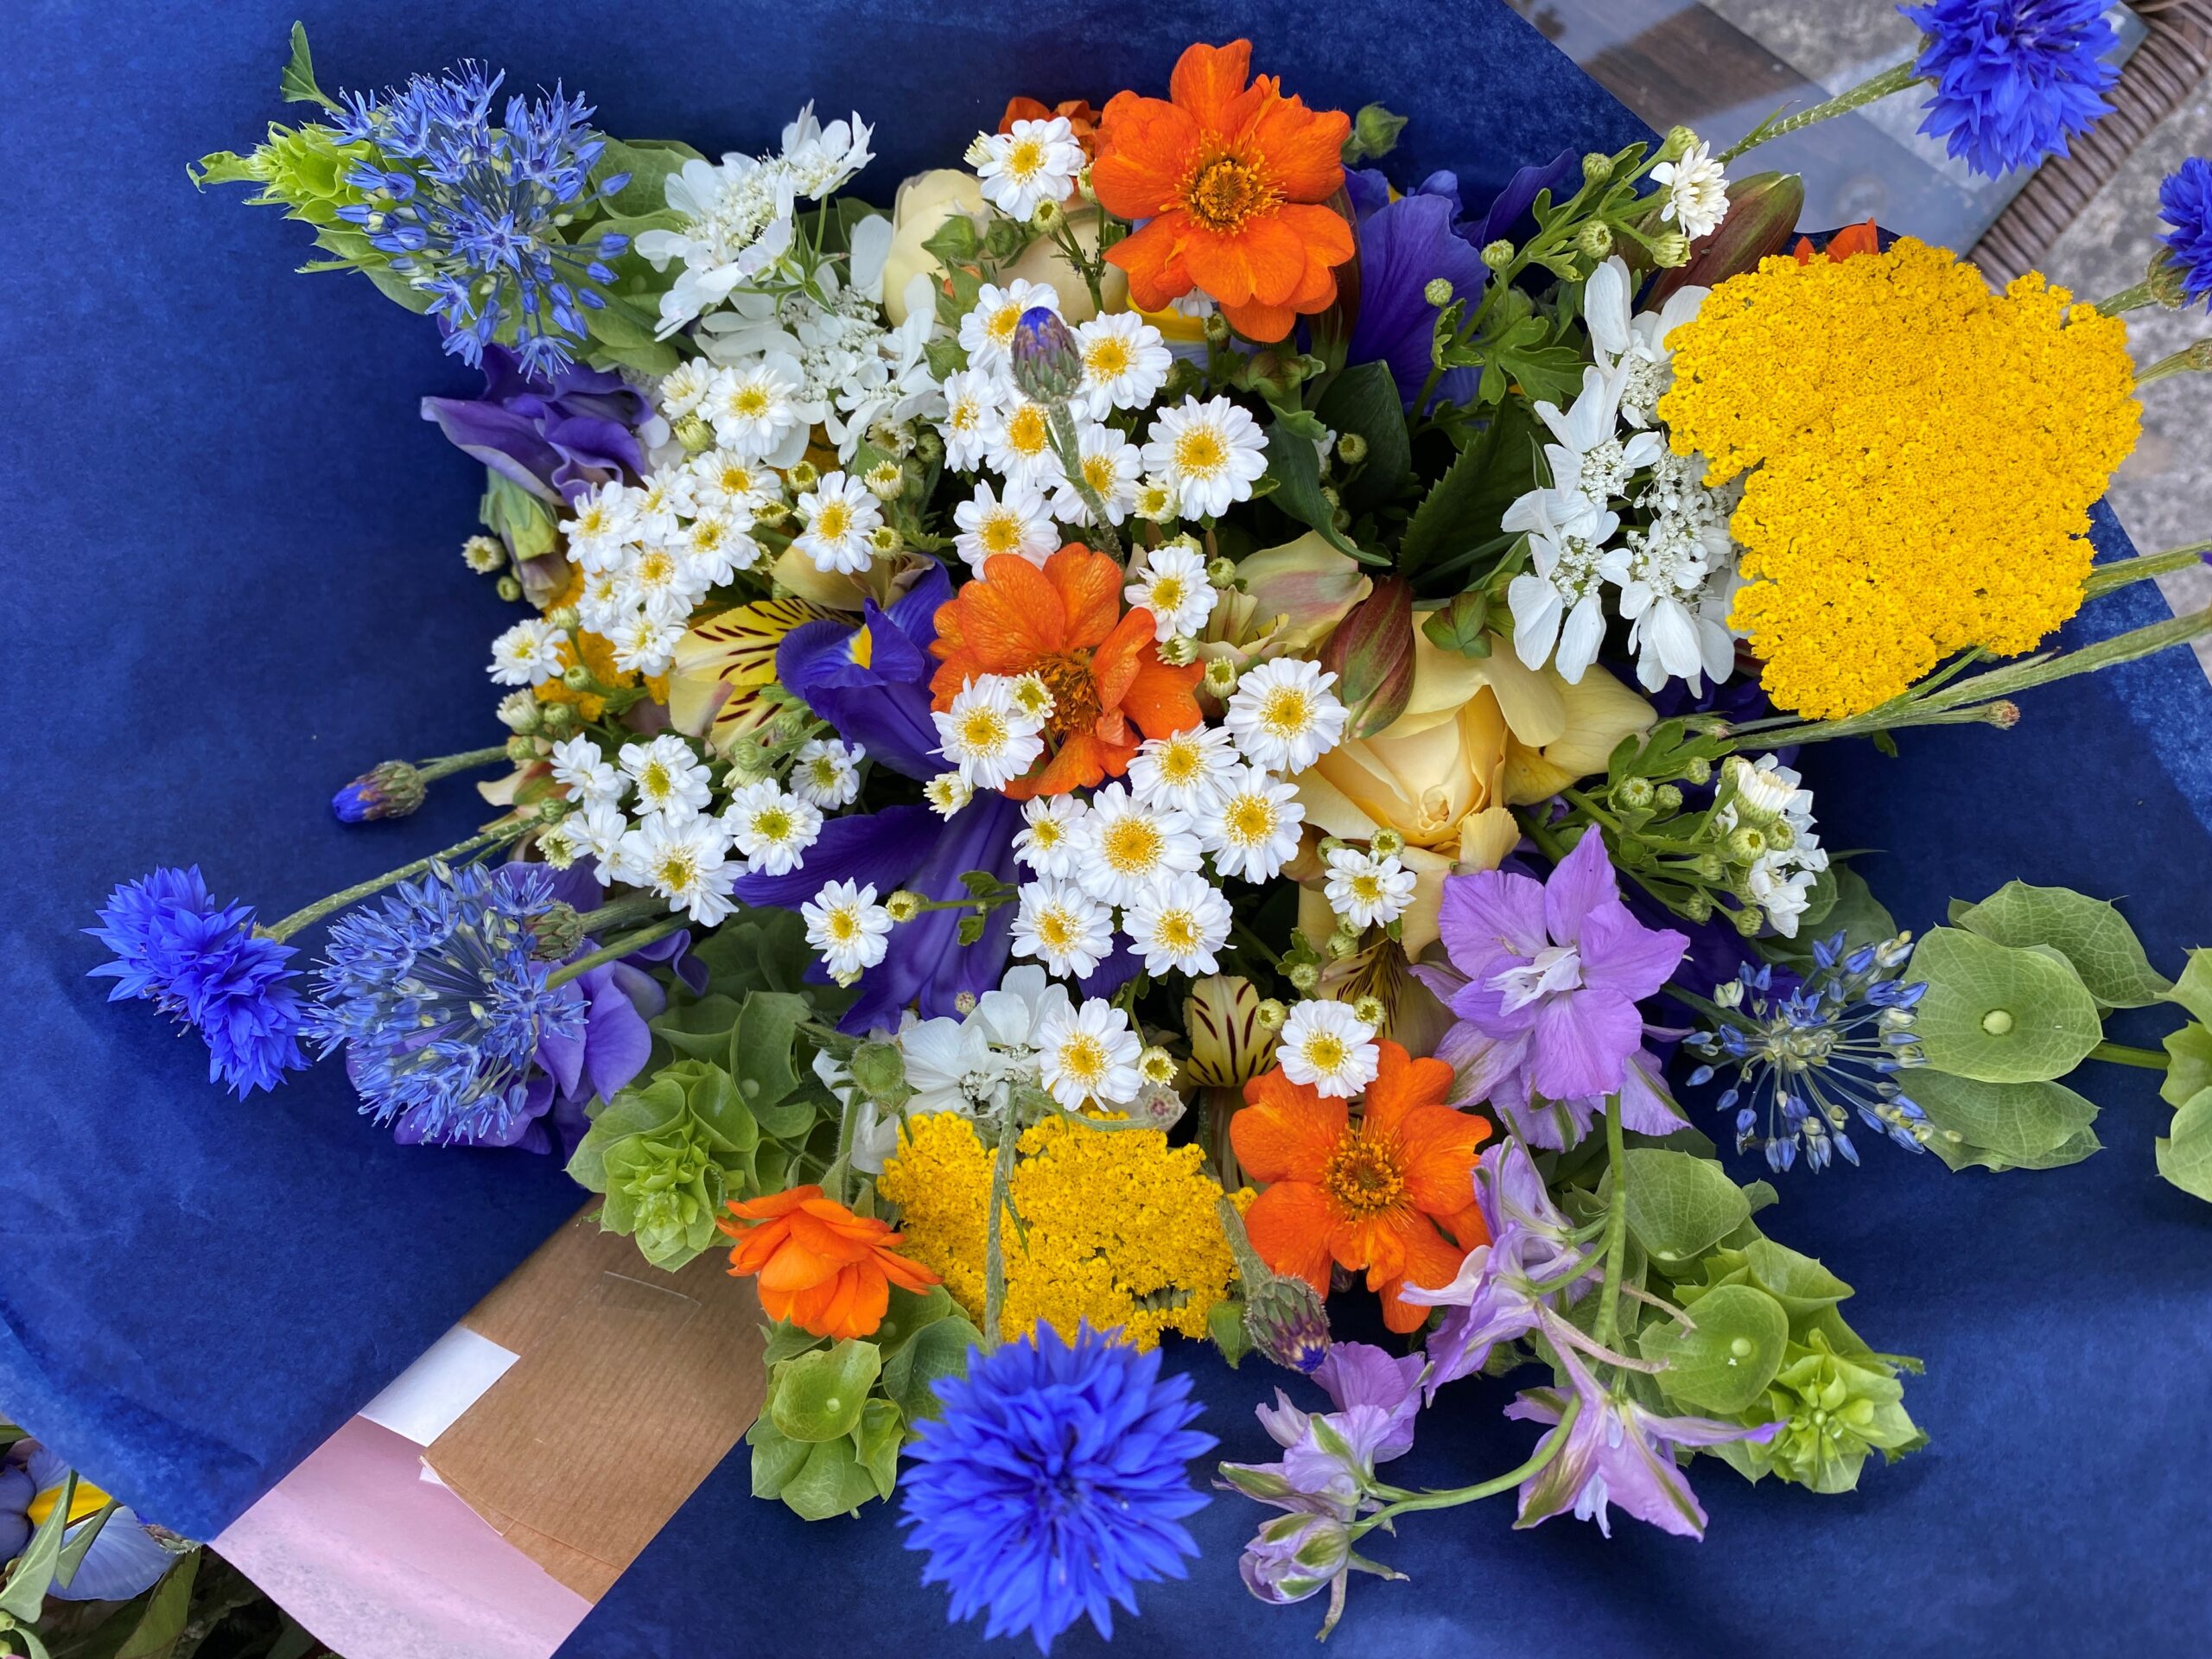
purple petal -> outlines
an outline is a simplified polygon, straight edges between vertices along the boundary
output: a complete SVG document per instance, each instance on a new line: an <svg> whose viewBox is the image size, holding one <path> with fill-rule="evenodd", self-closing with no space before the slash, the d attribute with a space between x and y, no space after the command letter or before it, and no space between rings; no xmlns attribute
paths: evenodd
<svg viewBox="0 0 2212 1659"><path fill-rule="evenodd" d="M1617 993L1586 988L1547 998L1536 1023L1531 1082L1534 1092L1559 1102L1614 1093L1623 1086L1628 1056L1640 1050L1643 1024L1633 1002Z"/></svg>
<svg viewBox="0 0 2212 1659"><path fill-rule="evenodd" d="M1594 909L1606 902L1618 903L1618 884L1600 834L1594 827L1586 830L1576 846L1553 872L1544 888L1543 914L1551 940L1560 944L1579 944L1583 920Z"/></svg>
<svg viewBox="0 0 2212 1659"><path fill-rule="evenodd" d="M585 1039L585 1066L594 1093L602 1100L610 1100L643 1070L650 1056L652 1033L627 995L609 976L593 994ZM572 1084L563 1092L574 1092Z"/></svg>
<svg viewBox="0 0 2212 1659"><path fill-rule="evenodd" d="M1472 980L1485 981L1503 967L1531 959L1550 942L1544 930L1545 888L1529 877L1498 871L1484 871L1445 880L1438 926L1452 963Z"/></svg>
<svg viewBox="0 0 2212 1659"><path fill-rule="evenodd" d="M1613 990L1635 1001L1650 995L1662 987L1683 957L1689 944L1687 936L1675 930L1646 930L1617 900L1595 906L1582 919L1580 946L1582 981L1586 987Z"/></svg>

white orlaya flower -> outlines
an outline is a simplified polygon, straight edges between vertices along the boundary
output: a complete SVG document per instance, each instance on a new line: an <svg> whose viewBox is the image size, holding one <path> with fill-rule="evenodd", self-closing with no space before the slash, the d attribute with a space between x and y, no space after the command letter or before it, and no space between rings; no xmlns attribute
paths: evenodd
<svg viewBox="0 0 2212 1659"><path fill-rule="evenodd" d="M975 1022L941 1017L921 1020L899 1035L906 1081L914 1092L906 1103L909 1118L950 1111L966 1116L996 1114L1006 1105L1009 1069L1003 1057L995 1052L985 1027Z"/></svg>
<svg viewBox="0 0 2212 1659"><path fill-rule="evenodd" d="M728 917L735 907L730 895L736 873L728 864L728 842L720 824L711 818L696 816L682 821L655 814L644 819L622 839L620 860L632 879L649 887L701 926L712 926Z"/></svg>
<svg viewBox="0 0 2212 1659"><path fill-rule="evenodd" d="M1197 830L1203 849L1213 855L1218 872L1259 883L1272 880L1299 851L1304 810L1294 785L1251 768L1238 767L1223 779L1219 799L1197 816Z"/></svg>
<svg viewBox="0 0 2212 1659"><path fill-rule="evenodd" d="M699 814L710 800L710 772L685 739L665 732L645 743L625 744L618 753L619 766L635 786L639 812L681 821Z"/></svg>
<svg viewBox="0 0 2212 1659"><path fill-rule="evenodd" d="M553 744L551 752L552 776L568 789L571 799L582 804L618 802L629 787L629 779L607 760L594 739L580 734Z"/></svg>
<svg viewBox="0 0 2212 1659"><path fill-rule="evenodd" d="M954 506L955 547L977 577L984 575L987 559L1000 555L1015 555L1039 567L1063 543L1042 493L1027 480L1011 480L998 492L988 482L979 483L972 498Z"/></svg>
<svg viewBox="0 0 2212 1659"><path fill-rule="evenodd" d="M1671 353L1665 342L1675 328L1695 317L1709 291L1704 286L1688 285L1673 292L1658 310L1630 315L1635 282L1624 261L1617 254L1605 262L1585 281L1584 313L1599 365L1618 379L1620 417L1639 430L1655 424L1657 402L1671 385Z"/></svg>
<svg viewBox="0 0 2212 1659"><path fill-rule="evenodd" d="M1187 817L1172 809L1139 804L1118 781L1094 792L1084 823L1084 844L1076 866L1076 879L1100 902L1120 906L1134 901L1149 886L1175 873L1197 871L1203 854Z"/></svg>
<svg viewBox="0 0 2212 1659"><path fill-rule="evenodd" d="M1044 1020L1039 1033L1039 1077L1045 1087L1063 1107L1076 1111L1090 1105L1122 1106L1135 1098L1143 1082L1136 1066L1143 1048L1124 1011L1103 1000L1092 999Z"/></svg>
<svg viewBox="0 0 2212 1659"><path fill-rule="evenodd" d="M971 149L985 200L1002 213L1017 220L1027 221L1043 202L1064 200L1087 162L1067 117L1056 115L1046 120L1016 119L1006 132L980 135Z"/></svg>
<svg viewBox="0 0 2212 1659"><path fill-rule="evenodd" d="M1196 824L1220 799L1230 779L1241 770L1231 738L1224 728L1200 724L1166 737L1143 741L1128 764L1128 779L1136 799L1147 805L1162 805L1189 814Z"/></svg>
<svg viewBox="0 0 2212 1659"><path fill-rule="evenodd" d="M1174 362L1160 329L1132 311L1096 316L1074 329L1084 378L1078 396L1086 401L1091 419L1103 420L1110 410L1146 408L1164 385Z"/></svg>
<svg viewBox="0 0 2212 1659"><path fill-rule="evenodd" d="M817 808L779 788L772 779L764 779L734 791L721 819L737 850L746 857L750 873L779 876L802 866L806 853L819 836L823 817Z"/></svg>
<svg viewBox="0 0 2212 1659"><path fill-rule="evenodd" d="M1656 462L1668 450L1665 437L1656 431L1638 431L1624 442L1619 433L1622 378L1618 369L1608 371L1593 364L1585 368L1581 391L1566 411L1549 401L1539 401L1534 407L1556 441L1544 446L1554 487L1563 494L1581 494L1601 510L1614 498L1624 495L1632 475Z"/></svg>
<svg viewBox="0 0 2212 1659"><path fill-rule="evenodd" d="M1040 877L1068 879L1075 874L1087 834L1084 823L1089 810L1087 804L1069 794L1035 797L1021 804L1025 826L1014 838L1014 850L1016 859Z"/></svg>
<svg viewBox="0 0 2212 1659"><path fill-rule="evenodd" d="M1607 544L1619 528L1618 514L1592 505L1586 498L1553 489L1538 489L1516 499L1501 518L1503 529L1528 535L1533 569L1516 575L1508 585L1507 601L1515 623L1514 641L1516 652L1525 665L1536 670L1551 659L1568 683L1577 683L1596 658L1605 631L1602 564Z"/></svg>
<svg viewBox="0 0 2212 1659"><path fill-rule="evenodd" d="M495 684L537 687L558 678L564 671L563 653L566 635L540 618L531 618L517 623L493 639L487 673Z"/></svg>
<svg viewBox="0 0 2212 1659"><path fill-rule="evenodd" d="M1013 955L1037 959L1051 975L1080 979L1090 976L1113 950L1113 912L1071 880L1048 879L1026 883L1020 888L1019 906L1011 931Z"/></svg>
<svg viewBox="0 0 2212 1659"><path fill-rule="evenodd" d="M1172 541L1150 550L1124 590L1124 599L1132 607L1142 607L1153 613L1156 640L1163 641L1179 635L1195 639L1206 626L1219 595L1207 579L1205 559L1186 541Z"/></svg>
<svg viewBox="0 0 2212 1659"><path fill-rule="evenodd" d="M1124 911L1122 927L1142 957L1147 972L1157 977L1173 970L1195 976L1215 973L1218 966L1216 952L1228 938L1233 918L1230 907L1220 891L1198 874L1173 875L1145 889Z"/></svg>
<svg viewBox="0 0 2212 1659"><path fill-rule="evenodd" d="M1021 314L1029 309L1040 307L1059 314L1059 295L1048 284L1016 277L1004 286L986 283L980 287L975 306L961 319L957 337L972 368L996 375L1010 372L1012 346Z"/></svg>
<svg viewBox="0 0 2212 1659"><path fill-rule="evenodd" d="M887 909L876 902L877 890L873 883L861 886L847 880L826 883L811 901L800 906L809 944L817 951L833 978L842 984L883 960L893 921Z"/></svg>
<svg viewBox="0 0 2212 1659"><path fill-rule="evenodd" d="M967 1021L982 1028L994 1046L1017 1065L1033 1060L1038 1035L1046 1017L1071 1006L1066 988L1052 982L1046 970L1032 963L1010 967L997 989L983 992Z"/></svg>
<svg viewBox="0 0 2212 1659"><path fill-rule="evenodd" d="M1097 497L1109 523L1118 525L1126 519L1135 499L1141 461L1140 451L1120 429L1090 423L1077 430L1077 443L1078 467L1084 481ZM1090 508L1063 465L1052 505L1053 515L1065 523L1088 524L1091 518Z"/></svg>
<svg viewBox="0 0 2212 1659"><path fill-rule="evenodd" d="M817 200L835 192L874 159L869 146L873 129L855 112L849 120L836 120L825 126L815 118L810 100L781 133L781 162L791 177L798 194Z"/></svg>
<svg viewBox="0 0 2212 1659"><path fill-rule="evenodd" d="M775 264L791 248L797 190L791 174L779 162L730 153L718 165L695 157L668 175L664 188L666 205L682 221L677 228L641 231L632 245L658 272L677 260L684 266L661 300L658 336L665 338L728 299L732 293Z"/></svg>

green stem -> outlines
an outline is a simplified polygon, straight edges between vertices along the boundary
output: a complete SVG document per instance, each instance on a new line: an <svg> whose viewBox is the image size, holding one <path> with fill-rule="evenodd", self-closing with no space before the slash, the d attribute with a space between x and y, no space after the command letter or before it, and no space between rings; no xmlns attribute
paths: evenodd
<svg viewBox="0 0 2212 1659"><path fill-rule="evenodd" d="M2139 308L2154 298L2152 285L2145 279L2095 302L2094 309L2104 315L2112 315Z"/></svg>
<svg viewBox="0 0 2212 1659"><path fill-rule="evenodd" d="M1562 1451L1582 1405L1580 1395L1567 1399L1554 1432L1522 1465L1505 1473L1464 1488L1426 1491L1401 1497L1369 1516L1352 1530L1354 1539L1402 1514L1451 1507L1478 1501L1511 1491L1547 1467Z"/></svg>
<svg viewBox="0 0 2212 1659"><path fill-rule="evenodd" d="M1617 1322L1618 1296L1624 1262L1626 1240L1625 1168L1620 1096L1616 1093L1607 1097L1605 1122L1606 1149L1611 1185L1605 1243L1604 1278L1600 1291L1601 1299L1592 1335L1598 1347L1611 1348Z"/></svg>
<svg viewBox="0 0 2212 1659"><path fill-rule="evenodd" d="M1090 514L1091 524L1103 543L1103 550L1118 561L1122 556L1121 541L1109 517L1104 502L1084 474L1079 444L1072 416L1064 401L1046 406L1053 442L1067 478Z"/></svg>
<svg viewBox="0 0 2212 1659"><path fill-rule="evenodd" d="M1916 56L1888 68L1855 87L1797 112L1763 122L1718 157L1723 163L1730 162L1758 145L1792 134L1824 120L1854 111L1910 86L1921 79L1916 68Z"/></svg>
<svg viewBox="0 0 2212 1659"><path fill-rule="evenodd" d="M1014 1163L1020 1132L1010 1109L999 1125L999 1141L993 1172L987 1228L986 1288L982 1338L985 1352L995 1351L999 1344L1006 1286L1006 1268L1002 1242L1002 1217L1007 1203Z"/></svg>
<svg viewBox="0 0 2212 1659"><path fill-rule="evenodd" d="M2212 336L2198 340L2158 361L2138 375L2135 383L2137 391L2155 383L2185 372L2212 370Z"/></svg>
<svg viewBox="0 0 2212 1659"><path fill-rule="evenodd" d="M2171 1068L2171 1057L2162 1051L2101 1041L2091 1050L2088 1058L2147 1070L2165 1071Z"/></svg>
<svg viewBox="0 0 2212 1659"><path fill-rule="evenodd" d="M2194 568L2212 555L2212 540L2157 553L2140 555L2093 568L2084 583L2084 599L2094 599L2136 582Z"/></svg>
<svg viewBox="0 0 2212 1659"><path fill-rule="evenodd" d="M416 770L423 782L428 783L459 772L496 763L507 759L508 750L505 744L451 754L416 763Z"/></svg>
<svg viewBox="0 0 2212 1659"><path fill-rule="evenodd" d="M850 1159L856 1128L856 1102L860 1094L857 1089L843 1090L836 1157L830 1167L837 1173L836 1189L829 1196L841 1205L849 1204L851 1172Z"/></svg>
<svg viewBox="0 0 2212 1659"><path fill-rule="evenodd" d="M547 978L547 988L572 981L592 969L618 960L690 925L688 917L677 912L636 931L616 939L586 956L563 965Z"/></svg>
<svg viewBox="0 0 2212 1659"><path fill-rule="evenodd" d="M1239 1279L1246 1287L1248 1300L1250 1291L1278 1276L1259 1257L1250 1243L1242 1217L1226 1195L1217 1199L1217 1213L1225 1238L1236 1262Z"/></svg>
<svg viewBox="0 0 2212 1659"><path fill-rule="evenodd" d="M293 912L278 922L256 930L259 935L282 943L332 913L391 886L424 873L438 862L448 862L519 837L537 825L535 818L502 823L453 846L334 893Z"/></svg>

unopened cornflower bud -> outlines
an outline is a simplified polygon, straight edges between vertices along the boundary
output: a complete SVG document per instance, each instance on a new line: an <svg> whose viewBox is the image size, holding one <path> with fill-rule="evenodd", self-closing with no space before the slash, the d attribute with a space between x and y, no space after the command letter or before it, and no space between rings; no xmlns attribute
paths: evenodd
<svg viewBox="0 0 2212 1659"><path fill-rule="evenodd" d="M1039 203L1031 215L1030 223L1033 229L1041 233L1050 233L1062 224L1065 217L1065 210L1060 201L1054 200L1047 200Z"/></svg>
<svg viewBox="0 0 2212 1659"><path fill-rule="evenodd" d="M1071 330L1055 311L1040 305L1026 309L1016 322L1010 347L1011 373L1016 388L1027 397L1049 409L1064 406L1084 383L1083 357Z"/></svg>
<svg viewBox="0 0 2212 1659"><path fill-rule="evenodd" d="M1439 276L1431 279L1426 283L1423 291L1424 301L1431 307L1440 308L1449 304L1454 297L1454 286L1448 278Z"/></svg>
<svg viewBox="0 0 2212 1659"><path fill-rule="evenodd" d="M467 537L462 547L462 558L471 570L480 575L490 575L500 569L506 562L506 552L504 543L495 537L480 534Z"/></svg>
<svg viewBox="0 0 2212 1659"><path fill-rule="evenodd" d="M1377 831L1370 840L1370 849L1377 857L1394 857L1402 851L1405 842L1402 834L1394 829L1385 828Z"/></svg>
<svg viewBox="0 0 2212 1659"><path fill-rule="evenodd" d="M2177 308L2185 302L2187 270L2162 248L2152 259L2146 270L2145 285L2153 302L2164 308Z"/></svg>
<svg viewBox="0 0 2212 1659"><path fill-rule="evenodd" d="M878 556L886 556L897 553L901 544L899 535L895 528L888 524L879 524L869 533L869 545Z"/></svg>
<svg viewBox="0 0 2212 1659"><path fill-rule="evenodd" d="M1217 311L1206 315L1203 324L1203 330L1205 339L1215 346L1225 345L1230 339L1230 328L1228 320Z"/></svg>
<svg viewBox="0 0 2212 1659"><path fill-rule="evenodd" d="M1584 256L1593 261L1602 261L1613 251L1614 238L1611 226L1601 219L1594 219L1583 226L1577 234L1577 247Z"/></svg>
<svg viewBox="0 0 2212 1659"><path fill-rule="evenodd" d="M500 576L494 590L500 600L511 603L518 601L523 597L523 589L519 580L512 575Z"/></svg>
<svg viewBox="0 0 2212 1659"><path fill-rule="evenodd" d="M902 924L912 920L922 912L926 901L922 895L910 890L901 889L893 892L885 901L885 908L893 922Z"/></svg>
<svg viewBox="0 0 2212 1659"><path fill-rule="evenodd" d="M1690 240L1679 231L1668 231L1656 237L1652 243L1652 252L1655 262L1662 268L1673 269L1687 264L1690 256Z"/></svg>
<svg viewBox="0 0 2212 1659"><path fill-rule="evenodd" d="M542 721L538 699L530 690L515 690L501 698L495 709L496 717L512 732L529 733L537 729Z"/></svg>
<svg viewBox="0 0 2212 1659"><path fill-rule="evenodd" d="M1484 264L1493 270L1502 270L1512 263L1515 254L1513 245L1508 240L1502 238L1489 243L1481 251L1481 257Z"/></svg>
<svg viewBox="0 0 2212 1659"><path fill-rule="evenodd" d="M785 477L794 489L803 491L812 490L820 480L819 471L810 462L802 459L785 470Z"/></svg>
<svg viewBox="0 0 2212 1659"><path fill-rule="evenodd" d="M579 613L575 607L563 605L546 612L544 620L549 626L564 633L574 633L580 625Z"/></svg>
<svg viewBox="0 0 2212 1659"><path fill-rule="evenodd" d="M582 914L568 903L556 901L546 909L530 917L527 925L532 936L532 954L542 960L562 961L574 954L582 943L587 926Z"/></svg>
<svg viewBox="0 0 2212 1659"><path fill-rule="evenodd" d="M1363 462L1368 454L1368 444L1363 436L1356 432L1345 432L1338 437L1336 447L1338 457L1346 466L1355 466Z"/></svg>
<svg viewBox="0 0 2212 1659"><path fill-rule="evenodd" d="M1154 1045L1144 1048L1138 1059L1138 1071L1141 1077L1147 1084L1158 1087L1168 1087L1174 1082L1178 1068L1173 1056L1163 1046Z"/></svg>
<svg viewBox="0 0 2212 1659"><path fill-rule="evenodd" d="M1381 1029L1388 1020L1389 1010L1382 998L1371 993L1355 998L1351 1005L1355 1017L1371 1029Z"/></svg>
<svg viewBox="0 0 2212 1659"><path fill-rule="evenodd" d="M427 787L417 768L403 760L388 760L370 769L340 789L331 801L334 815L342 822L357 823L410 815L420 808L426 798Z"/></svg>
<svg viewBox="0 0 2212 1659"><path fill-rule="evenodd" d="M1734 862L1747 866L1756 862L1769 849L1768 836L1757 826L1741 825L1731 833L1726 842L1727 857Z"/></svg>
<svg viewBox="0 0 2212 1659"><path fill-rule="evenodd" d="M1713 775L1712 763L1703 756L1696 756L1686 762L1684 767L1684 779L1693 785L1702 786L1709 783Z"/></svg>
<svg viewBox="0 0 2212 1659"><path fill-rule="evenodd" d="M712 446L715 434L710 424L695 412L681 417L671 424L671 432L688 454L695 455L702 453Z"/></svg>
<svg viewBox="0 0 2212 1659"><path fill-rule="evenodd" d="M1288 969L1287 976L1294 988L1304 995L1309 995L1318 988L1320 977L1319 964L1310 961L1300 961Z"/></svg>
<svg viewBox="0 0 2212 1659"><path fill-rule="evenodd" d="M895 500L903 493L906 483L903 469L894 461L886 460L869 468L863 475L863 483L872 495L883 501Z"/></svg>
<svg viewBox="0 0 2212 1659"><path fill-rule="evenodd" d="M1279 1030L1287 1020L1287 1009L1285 1004L1278 999L1270 998L1262 1000L1254 1009L1254 1020L1261 1029L1269 1031Z"/></svg>
<svg viewBox="0 0 2212 1659"><path fill-rule="evenodd" d="M1198 652L1197 644L1187 636L1177 635L1157 645L1157 655L1162 663L1172 667L1187 666L1197 659Z"/></svg>
<svg viewBox="0 0 2212 1659"><path fill-rule="evenodd" d="M1670 813L1679 810L1683 802L1682 791L1672 783L1658 785L1654 793L1653 803L1655 809L1662 813Z"/></svg>
<svg viewBox="0 0 2212 1659"><path fill-rule="evenodd" d="M1310 1376L1327 1356L1331 1342L1326 1311L1321 1294L1302 1278L1269 1272L1256 1283L1246 1281L1245 1329L1255 1350L1278 1365Z"/></svg>
<svg viewBox="0 0 2212 1659"><path fill-rule="evenodd" d="M1603 183L1611 177L1615 165L1613 157L1605 153L1593 151L1585 154L1581 160L1581 170L1585 181L1592 183Z"/></svg>
<svg viewBox="0 0 2212 1659"><path fill-rule="evenodd" d="M1650 807L1656 791L1649 779L1630 775L1614 786L1611 792L1615 804L1624 810L1640 810Z"/></svg>

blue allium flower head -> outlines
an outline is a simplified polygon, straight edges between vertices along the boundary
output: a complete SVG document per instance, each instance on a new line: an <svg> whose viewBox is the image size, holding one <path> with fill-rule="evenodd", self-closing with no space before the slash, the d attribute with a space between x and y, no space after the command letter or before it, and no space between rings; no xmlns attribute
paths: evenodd
<svg viewBox="0 0 2212 1659"><path fill-rule="evenodd" d="M401 885L378 906L356 909L334 924L303 1031L327 1052L346 1045L348 1071L367 1111L404 1142L550 1147L541 1120L554 1103L552 1080L531 1070L542 1039L580 1036L585 1002L573 984L547 988L556 963L539 957L531 923L553 905L552 877L543 867L515 864L492 869L480 865L436 868L428 880Z"/></svg>
<svg viewBox="0 0 2212 1659"><path fill-rule="evenodd" d="M1198 1551L1181 1521L1208 1501L1188 1483L1185 1463L1213 1447L1213 1438L1188 1428L1198 1414L1185 1376L1161 1380L1158 1352L1141 1354L1084 1326L1070 1344L1048 1325L987 1356L971 1349L968 1378L939 1382L942 1419L924 1423L900 1484L908 1548L930 1553L922 1582L948 1584L956 1622L988 1608L987 1637L1027 1630L1041 1651L1084 1613L1103 1637L1111 1637L1111 1603L1135 1613L1134 1586L1185 1575L1184 1558Z"/></svg>
<svg viewBox="0 0 2212 1659"><path fill-rule="evenodd" d="M2212 310L2212 160L2198 156L2187 159L2160 187L2161 214L2169 228L2161 238L2169 249L2169 263L2182 274L2183 304L2202 302Z"/></svg>
<svg viewBox="0 0 2212 1659"><path fill-rule="evenodd" d="M293 949L254 933L254 911L243 904L217 906L197 868L162 868L114 890L100 913L101 927L86 931L109 948L113 956L90 973L117 981L109 999L142 998L200 1033L210 1051L210 1080L226 1083L239 1096L277 1086L284 1072L306 1065L299 1043L300 1005L289 963Z"/></svg>
<svg viewBox="0 0 2212 1659"><path fill-rule="evenodd" d="M349 94L334 124L346 137L374 144L378 156L356 164L347 181L372 196L370 202L340 209L415 287L433 297L429 308L447 328L446 350L479 365L488 346L508 332L525 372L547 378L571 365L572 346L587 334L583 312L606 304L596 287L613 280L607 263L627 247L627 238L613 232L571 246L561 227L579 209L623 188L627 174L589 181L607 140L588 124L593 109L580 98L508 99L500 127L492 125L492 101L505 75L486 78L480 64L439 78L416 76L397 92Z"/></svg>
<svg viewBox="0 0 2212 1659"><path fill-rule="evenodd" d="M1914 69L1936 86L1919 130L1948 140L1948 153L1986 177L2036 165L2052 154L2066 154L2069 136L2086 130L2110 108L2101 95L2116 79L2117 70L2101 57L2117 44L2117 35L2104 16L2109 0L1930 0L1930 3L1897 7L1929 38Z"/></svg>

